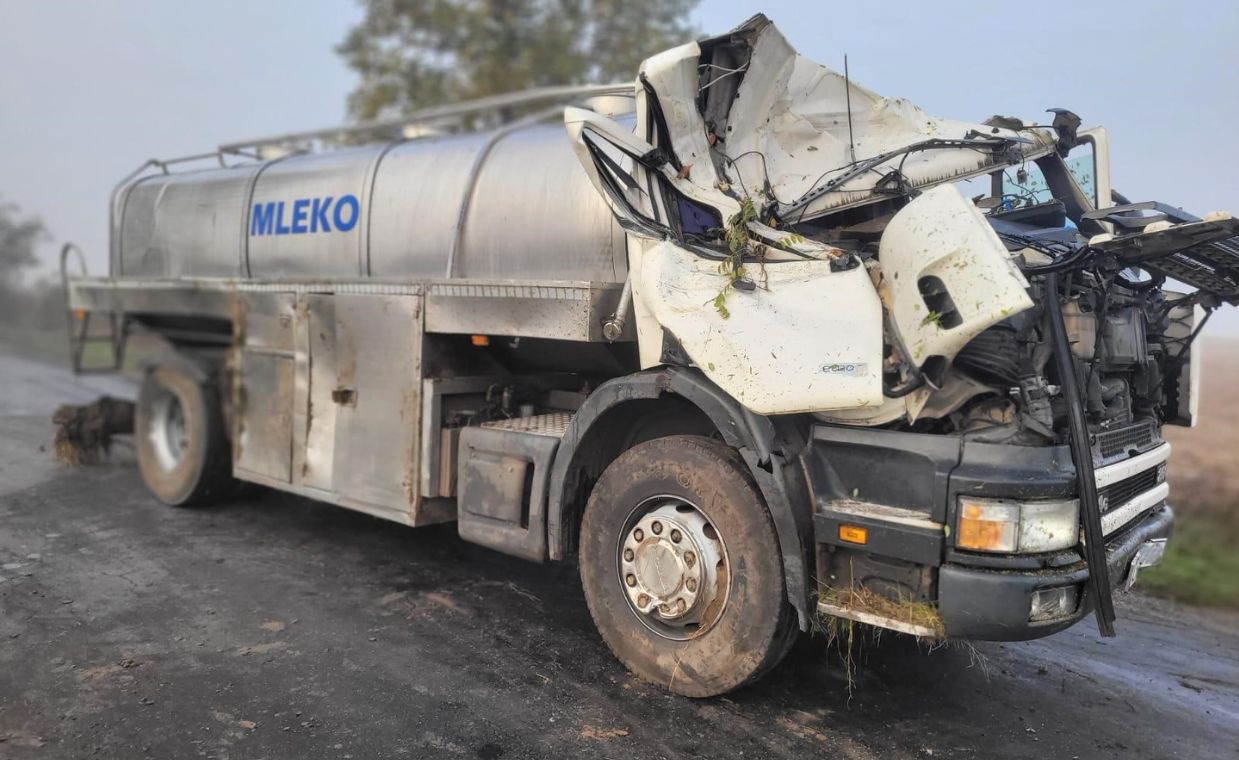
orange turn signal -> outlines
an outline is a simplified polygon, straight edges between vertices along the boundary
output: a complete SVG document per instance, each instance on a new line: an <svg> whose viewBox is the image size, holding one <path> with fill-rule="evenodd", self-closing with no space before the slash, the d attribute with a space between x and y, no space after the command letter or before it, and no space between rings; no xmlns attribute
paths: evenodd
<svg viewBox="0 0 1239 760"><path fill-rule="evenodd" d="M846 524L841 524L838 528L838 538L842 541L863 545L867 543L867 528L861 526Z"/></svg>
<svg viewBox="0 0 1239 760"><path fill-rule="evenodd" d="M484 347L489 345L489 337L485 335L475 335L471 335L471 343L473 346Z"/></svg>

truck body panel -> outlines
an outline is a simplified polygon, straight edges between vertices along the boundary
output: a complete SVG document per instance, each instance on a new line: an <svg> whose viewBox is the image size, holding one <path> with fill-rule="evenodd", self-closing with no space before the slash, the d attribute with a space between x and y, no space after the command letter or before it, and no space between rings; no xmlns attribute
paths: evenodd
<svg viewBox="0 0 1239 760"><path fill-rule="evenodd" d="M415 526L456 519L462 538L533 561L570 559L583 549L582 516L599 502L593 486L644 444L676 437L740 496L761 499L745 539L770 531L782 576L770 580L804 630L815 613L922 635L1023 640L1060 630L1096 610L1105 631L1108 594L1156 559L1172 528L1161 425L1194 423L1198 407L1199 327L1222 301L1239 301L1239 223L1227 213L1199 218L1157 203L1112 205L1107 135L1059 108L1049 126L998 116L981 125L932 117L904 100L883 98L798 55L761 15L723 36L690 43L646 59L631 87L551 90L426 111L425 121L370 126L386 139L324 150L318 141L374 132L308 133L220 149L218 169L135 175L113 194L111 276L66 280L69 308L115 315L163 335L223 390L234 476ZM649 515L636 503L603 564L646 631L681 644L706 635L720 611L735 597L724 544L701 506L663 492ZM1084 184L1066 157L1087 143L1096 176ZM683 546L706 547L722 569L703 575ZM684 585L707 577L721 596ZM1196 289L1185 294L1166 286L1170 276ZM445 116L459 118L460 134L444 132ZM670 491L693 479L681 470ZM628 554L650 550L645 566Z"/></svg>

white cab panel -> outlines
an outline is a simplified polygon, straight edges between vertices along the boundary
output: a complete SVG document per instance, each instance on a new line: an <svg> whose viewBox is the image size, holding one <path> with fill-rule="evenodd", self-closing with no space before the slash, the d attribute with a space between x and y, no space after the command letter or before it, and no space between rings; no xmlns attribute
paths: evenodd
<svg viewBox="0 0 1239 760"><path fill-rule="evenodd" d="M872 406L882 403L882 306L865 268L831 273L828 260L774 263L765 266L765 286L752 291L730 291L726 303L731 318L724 319L711 303L726 280L718 272L718 262L700 257L667 241L645 247L634 292L655 322L674 335L694 363L715 383L749 409L760 414L780 414ZM749 275L760 284L763 280L759 266L749 265ZM661 337L641 334L642 345Z"/></svg>

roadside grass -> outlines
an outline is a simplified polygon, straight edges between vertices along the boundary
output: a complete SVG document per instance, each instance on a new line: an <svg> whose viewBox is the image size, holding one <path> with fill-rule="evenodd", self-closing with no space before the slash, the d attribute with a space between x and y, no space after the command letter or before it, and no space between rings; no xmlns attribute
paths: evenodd
<svg viewBox="0 0 1239 760"><path fill-rule="evenodd" d="M1173 599L1193 605L1239 609L1239 534L1225 522L1210 515L1189 512L1179 518L1163 559L1159 565L1139 572L1136 588L1156 596Z"/></svg>
<svg viewBox="0 0 1239 760"><path fill-rule="evenodd" d="M53 327L12 326L0 325L0 349L14 355L49 364L66 367L70 365L67 331L63 326ZM159 338L151 333L135 332L128 339L122 373L131 375L137 372L142 362L159 354L164 348ZM83 358L84 366L105 366L111 363L111 347L105 343L93 342L85 347Z"/></svg>
<svg viewBox="0 0 1239 760"><path fill-rule="evenodd" d="M1236 465L1239 448L1239 384L1233 380L1239 375L1239 340L1208 334L1203 337L1203 364L1199 418L1194 428L1168 427L1163 431L1173 447L1168 478L1171 487L1170 500L1176 511L1176 528L1161 565L1141 572L1135 588L1198 605L1239 608L1239 469Z"/></svg>
<svg viewBox="0 0 1239 760"><path fill-rule="evenodd" d="M0 347L10 354L51 364L69 366L69 355L66 330L62 327L40 327L0 325Z"/></svg>

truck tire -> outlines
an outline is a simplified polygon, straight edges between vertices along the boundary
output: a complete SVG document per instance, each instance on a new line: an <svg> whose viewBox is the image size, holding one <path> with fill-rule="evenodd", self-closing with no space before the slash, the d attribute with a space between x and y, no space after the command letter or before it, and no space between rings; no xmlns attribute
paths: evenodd
<svg viewBox="0 0 1239 760"><path fill-rule="evenodd" d="M140 388L135 418L135 435L138 465L147 486L160 501L171 506L196 506L229 496L234 492L236 482L231 476L231 451L217 392L213 386L201 382L189 368L176 361L159 365L147 373Z"/></svg>
<svg viewBox="0 0 1239 760"><path fill-rule="evenodd" d="M720 442L697 436L670 436L641 443L622 454L606 469L592 491L581 523L580 570L585 597L598 630L615 656L635 674L687 697L709 697L728 692L755 680L780 662L794 637L794 614L786 599L781 559L774 527L758 489L737 453Z"/></svg>

